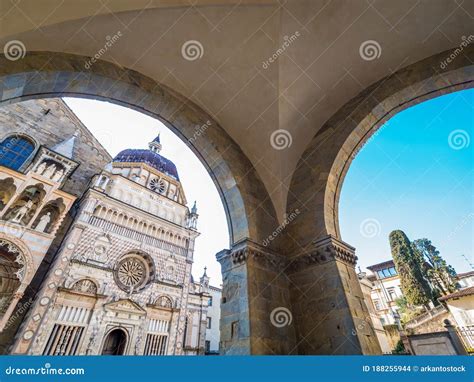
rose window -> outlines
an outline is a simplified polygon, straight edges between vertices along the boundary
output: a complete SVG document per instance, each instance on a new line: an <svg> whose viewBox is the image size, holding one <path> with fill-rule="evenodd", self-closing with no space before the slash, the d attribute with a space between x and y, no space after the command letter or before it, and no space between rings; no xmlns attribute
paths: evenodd
<svg viewBox="0 0 474 382"><path fill-rule="evenodd" d="M161 194L164 193L166 186L165 182L161 179L160 179L155 178L150 181L150 188L154 191Z"/></svg>
<svg viewBox="0 0 474 382"><path fill-rule="evenodd" d="M136 291L145 285L148 277L148 268L146 264L143 259L135 255L131 255L133 256L128 256L120 261L116 270L116 280L119 286L123 289L127 291Z"/></svg>

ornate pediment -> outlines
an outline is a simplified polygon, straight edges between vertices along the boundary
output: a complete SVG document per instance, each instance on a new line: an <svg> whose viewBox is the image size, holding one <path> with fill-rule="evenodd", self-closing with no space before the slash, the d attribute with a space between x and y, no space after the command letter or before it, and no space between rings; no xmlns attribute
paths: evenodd
<svg viewBox="0 0 474 382"><path fill-rule="evenodd" d="M123 299L118 301L112 302L105 304L105 309L110 311L114 311L130 313L137 314L146 314L146 311L142 308L136 303L129 299Z"/></svg>

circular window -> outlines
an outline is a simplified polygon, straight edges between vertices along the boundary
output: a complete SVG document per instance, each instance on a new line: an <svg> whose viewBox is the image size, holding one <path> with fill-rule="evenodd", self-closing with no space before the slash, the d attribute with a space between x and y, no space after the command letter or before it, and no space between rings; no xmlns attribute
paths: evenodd
<svg viewBox="0 0 474 382"><path fill-rule="evenodd" d="M161 179L160 179L155 178L150 181L150 187L152 190L161 194L164 193L166 186L165 182Z"/></svg>
<svg viewBox="0 0 474 382"><path fill-rule="evenodd" d="M138 291L144 287L148 279L149 271L149 267L145 260L140 255L129 255L122 259L118 264L115 274L115 278L117 283L120 288L128 292L133 291Z"/></svg>

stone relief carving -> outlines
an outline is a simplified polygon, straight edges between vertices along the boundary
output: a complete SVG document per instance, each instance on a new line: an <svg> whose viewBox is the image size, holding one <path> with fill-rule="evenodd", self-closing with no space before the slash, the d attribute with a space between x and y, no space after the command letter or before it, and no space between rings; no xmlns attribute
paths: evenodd
<svg viewBox="0 0 474 382"><path fill-rule="evenodd" d="M92 281L88 279L83 279L81 280L80 280L75 283L74 284L71 289L79 292L91 294L96 294L97 292L97 288L96 284Z"/></svg>
<svg viewBox="0 0 474 382"><path fill-rule="evenodd" d="M108 260L108 251L111 247L111 243L109 237L105 235L98 236L93 244L91 249L88 255L88 259L100 263L106 263Z"/></svg>

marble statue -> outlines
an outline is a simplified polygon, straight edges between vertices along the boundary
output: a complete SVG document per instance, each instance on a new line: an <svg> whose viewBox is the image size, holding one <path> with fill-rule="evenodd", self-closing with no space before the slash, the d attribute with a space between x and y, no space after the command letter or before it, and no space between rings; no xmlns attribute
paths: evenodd
<svg viewBox="0 0 474 382"><path fill-rule="evenodd" d="M32 207L33 207L33 203L30 199L26 204L21 207L20 208L15 215L11 220L11 222L16 223L20 223L21 221Z"/></svg>
<svg viewBox="0 0 474 382"><path fill-rule="evenodd" d="M41 217L39 222L36 227L35 230L39 232L45 232L47 225L50 223L51 219L51 214L52 213L48 212L46 214Z"/></svg>
<svg viewBox="0 0 474 382"><path fill-rule="evenodd" d="M49 165L43 175L43 176L47 178L51 178L55 172L56 170L56 165L54 164L50 164L52 165Z"/></svg>
<svg viewBox="0 0 474 382"><path fill-rule="evenodd" d="M64 171L65 170L61 169L57 171L56 172L52 178L52 180L57 182L60 181L64 173Z"/></svg>
<svg viewBox="0 0 474 382"><path fill-rule="evenodd" d="M46 164L47 163L43 162L37 167L36 172L37 173L41 175L42 175L46 168Z"/></svg>

